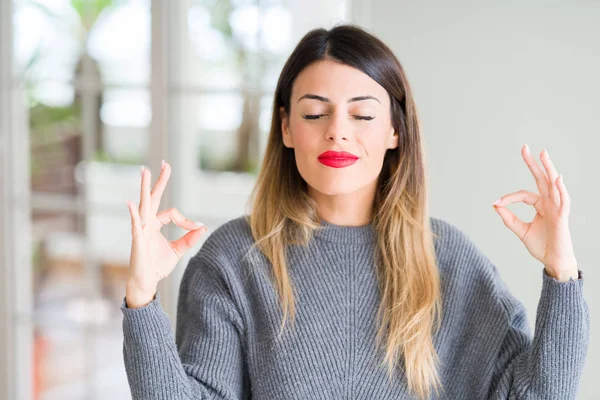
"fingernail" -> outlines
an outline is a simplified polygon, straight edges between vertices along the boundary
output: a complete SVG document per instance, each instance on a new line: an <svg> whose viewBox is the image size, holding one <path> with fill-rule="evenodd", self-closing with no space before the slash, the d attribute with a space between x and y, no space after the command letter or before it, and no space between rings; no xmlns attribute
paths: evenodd
<svg viewBox="0 0 600 400"><path fill-rule="evenodd" d="M166 165L166 163L164 159L162 159L161 162L161 169L164 169L165 165Z"/></svg>
<svg viewBox="0 0 600 400"><path fill-rule="evenodd" d="M195 221L194 223L197 227L201 227L205 225L205 224L199 221Z"/></svg>
<svg viewBox="0 0 600 400"><path fill-rule="evenodd" d="M501 202L501 199L496 200L493 204L494 205L495 205Z"/></svg>
<svg viewBox="0 0 600 400"><path fill-rule="evenodd" d="M144 168L145 169L143 165L140 167L141 172L141 176L143 176L144 172Z"/></svg>
<svg viewBox="0 0 600 400"><path fill-rule="evenodd" d="M525 142L524 146L526 150L529 150L528 144L526 143Z"/></svg>

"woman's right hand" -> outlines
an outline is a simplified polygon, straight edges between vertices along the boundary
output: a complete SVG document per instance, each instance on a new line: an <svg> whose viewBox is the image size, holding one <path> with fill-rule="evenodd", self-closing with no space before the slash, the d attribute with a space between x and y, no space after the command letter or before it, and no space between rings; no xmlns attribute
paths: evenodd
<svg viewBox="0 0 600 400"><path fill-rule="evenodd" d="M132 245L131 249L129 275L126 287L126 302L128 308L138 308L146 305L153 300L157 289L158 282L170 274L184 253L192 247L208 229L203 224L199 225L183 216L175 207L157 213L163 193L171 172L170 165L163 160L161 173L151 192L151 171L141 166L141 187L139 208L131 201L127 201L131 217L132 231ZM189 232L177 240L173 241L167 240L159 230L170 221Z"/></svg>

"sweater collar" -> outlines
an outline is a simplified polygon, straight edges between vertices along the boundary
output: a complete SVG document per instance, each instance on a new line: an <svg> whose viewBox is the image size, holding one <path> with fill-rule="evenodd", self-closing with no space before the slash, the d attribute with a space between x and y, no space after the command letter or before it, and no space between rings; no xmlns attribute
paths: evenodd
<svg viewBox="0 0 600 400"><path fill-rule="evenodd" d="M343 244L365 244L374 242L376 237L375 232L371 223L359 226L346 226L333 224L321 219L320 221L322 229L314 232L315 237L331 242Z"/></svg>

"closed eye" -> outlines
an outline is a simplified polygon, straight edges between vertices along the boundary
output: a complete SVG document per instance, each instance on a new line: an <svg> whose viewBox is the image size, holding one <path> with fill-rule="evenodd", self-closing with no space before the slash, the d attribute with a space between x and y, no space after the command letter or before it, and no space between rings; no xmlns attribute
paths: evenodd
<svg viewBox="0 0 600 400"><path fill-rule="evenodd" d="M323 114L319 115L306 115L302 118L309 120L316 120L325 115ZM368 116L364 116L354 115L355 119L360 120L364 120L369 121L374 119L375 117Z"/></svg>

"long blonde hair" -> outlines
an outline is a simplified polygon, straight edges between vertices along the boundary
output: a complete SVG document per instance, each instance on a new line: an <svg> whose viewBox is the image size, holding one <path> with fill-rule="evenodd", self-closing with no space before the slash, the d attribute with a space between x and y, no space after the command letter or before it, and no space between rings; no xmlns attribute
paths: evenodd
<svg viewBox="0 0 600 400"><path fill-rule="evenodd" d="M376 37L356 25L336 25L331 30L317 29L308 32L297 45L284 66L276 87L270 131L263 162L248 204L250 211L246 217L255 240L254 244L273 265L272 277L283 311L282 330L289 314L293 329L295 316L294 294L286 264L285 249L288 244L307 244L320 225L315 201L308 196L306 183L297 170L293 150L284 146L282 139L280 106L289 114L291 90L295 77L312 62L328 59L354 67L364 72L386 89L390 96L392 124L399 136L399 146L386 152L373 207L373 225L377 234L377 248L375 262L381 297L377 318L381 321L377 336L378 347L386 335L385 357L382 363L387 363L390 380L399 355L403 354L404 369L410 391L421 398L428 398L433 387L437 392L441 384L437 369L439 360L432 339L435 329L439 330L441 321L441 290L428 211L426 165L417 112L411 90L401 65L390 49Z"/></svg>

